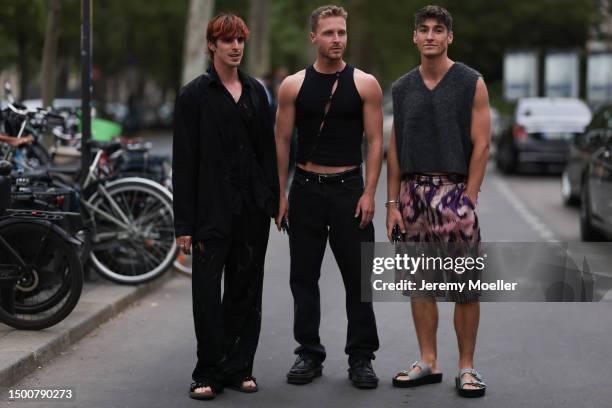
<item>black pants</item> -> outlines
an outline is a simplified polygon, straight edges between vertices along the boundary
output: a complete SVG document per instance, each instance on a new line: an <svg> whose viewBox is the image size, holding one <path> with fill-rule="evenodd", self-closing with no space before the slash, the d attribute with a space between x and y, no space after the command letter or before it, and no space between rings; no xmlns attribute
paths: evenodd
<svg viewBox="0 0 612 408"><path fill-rule="evenodd" d="M254 356L257 348L261 324L261 316L264 263L271 219L262 213L252 209L245 205L241 215L233 215L231 236L224 239L211 239L194 242L192 284L193 312L197 345L197 363L192 375L193 380L206 380L219 387L230 382L239 382L252 373ZM223 296L221 300L221 279L225 270Z"/></svg>
<svg viewBox="0 0 612 408"><path fill-rule="evenodd" d="M359 172L344 176L333 182L322 183L315 175L296 168L289 196L290 252L291 256L290 284L294 300L294 336L300 346L295 350L295 354L308 353L324 361L326 354L319 336L320 314L320 299L318 282L328 235L330 245L341 272L346 294L346 309L348 320L347 337L345 351L351 358L362 357L373 359L379 344L373 307L370 302L361 302L360 254L361 250L361 242L374 242L374 228L371 222L364 230L359 228L361 217L355 218L355 212L358 201L363 192L363 178Z"/></svg>

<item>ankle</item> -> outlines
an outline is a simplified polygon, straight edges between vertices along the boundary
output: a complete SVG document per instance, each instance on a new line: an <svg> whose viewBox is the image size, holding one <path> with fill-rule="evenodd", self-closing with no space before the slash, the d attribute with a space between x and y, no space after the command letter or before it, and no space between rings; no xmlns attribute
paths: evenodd
<svg viewBox="0 0 612 408"><path fill-rule="evenodd" d="M467 368L474 368L473 361L474 360L461 360L460 362L459 360L458 366L459 370L461 370Z"/></svg>
<svg viewBox="0 0 612 408"><path fill-rule="evenodd" d="M437 369L437 357L434 355L422 355L420 361L421 361L426 364L433 370Z"/></svg>

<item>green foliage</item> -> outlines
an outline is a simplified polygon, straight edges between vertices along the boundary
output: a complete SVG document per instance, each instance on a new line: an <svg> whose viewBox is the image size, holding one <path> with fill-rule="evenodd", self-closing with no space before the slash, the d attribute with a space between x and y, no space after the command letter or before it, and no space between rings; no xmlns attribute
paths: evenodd
<svg viewBox="0 0 612 408"><path fill-rule="evenodd" d="M436 3L447 8L453 14L455 39L449 51L450 58L467 63L482 72L487 81L501 80L503 55L506 49L532 47L538 48L583 47L587 40L593 13L591 0L498 0L494 2L486 0L443 0ZM360 67L376 74L385 86L419 63L419 56L412 41L414 26L414 12L430 2L417 0L391 1L378 1L349 0L338 3L345 6L349 13L348 24L349 32L348 61L355 54L360 54ZM273 65L286 65L294 69L295 61L303 60L305 42L299 37L299 33L307 34L305 27L309 12L318 4L293 0L271 0L275 11L270 18L273 26ZM311 3L308 8L304 10L304 3ZM300 15L295 10L303 10Z"/></svg>
<svg viewBox="0 0 612 408"><path fill-rule="evenodd" d="M42 0L21 1L17 0L5 0L0 3L0 70L7 67L16 66L23 74L20 88L27 88L28 78L37 74L40 67L44 34L44 23L46 16L46 2ZM19 93L25 92L25 89L19 89Z"/></svg>
<svg viewBox="0 0 612 408"><path fill-rule="evenodd" d="M502 58L505 51L514 48L536 48L540 50L565 47L584 47L592 23L598 19L590 0L442 0L438 3L447 7L454 17L454 41L449 52L450 58L467 63L482 72L488 83L499 81L502 75ZM152 79L165 89L177 87L180 76L188 0L93 0L93 50L94 62L104 77L119 75L132 67L143 78ZM335 2L348 10L349 43L346 60L378 77L386 89L395 79L419 63L419 56L412 42L414 12L430 1L422 0L391 1L346 0ZM30 79L36 78L40 68L47 7L47 0L0 0L0 69L21 63L20 67L26 67ZM270 4L272 67L286 66L293 72L312 62L314 55L308 39L308 17L314 8L327 2L308 0L268 0ZM73 69L79 68L80 26L81 0L63 0L58 56L58 61L68 59ZM215 12L233 11L248 21L248 0L220 0L215 2Z"/></svg>
<svg viewBox="0 0 612 408"><path fill-rule="evenodd" d="M93 27L93 63L100 67L102 74L110 76L118 74L127 68L134 68L142 77L153 79L161 86L166 88L175 86L180 76L187 9L187 1L143 0L107 0L94 2Z"/></svg>

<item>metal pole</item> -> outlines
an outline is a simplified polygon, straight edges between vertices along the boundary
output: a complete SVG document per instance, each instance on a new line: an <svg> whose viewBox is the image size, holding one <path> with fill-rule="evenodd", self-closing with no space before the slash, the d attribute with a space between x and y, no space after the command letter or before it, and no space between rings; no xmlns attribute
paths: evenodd
<svg viewBox="0 0 612 408"><path fill-rule="evenodd" d="M83 182L91 162L91 149L88 143L91 138L91 103L93 87L92 86L92 48L91 29L92 17L91 0L82 0L81 48L81 97L82 101L81 110L81 124L82 130L81 153L81 182Z"/></svg>

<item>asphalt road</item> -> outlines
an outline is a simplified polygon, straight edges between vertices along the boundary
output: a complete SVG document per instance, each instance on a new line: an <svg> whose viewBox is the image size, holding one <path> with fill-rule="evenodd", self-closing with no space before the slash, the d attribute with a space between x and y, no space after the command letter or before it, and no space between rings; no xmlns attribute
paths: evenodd
<svg viewBox="0 0 612 408"><path fill-rule="evenodd" d="M293 361L292 314L293 307L288 280L288 246L287 237L273 230L270 238L264 290L263 324L254 372L260 385L260 392L250 395L228 390L212 402L192 401L186 395L195 356L189 279L180 277L172 280L159 290L100 328L50 363L15 385L12 389L29 389L45 387L74 388L75 400L66 402L8 402L8 394L0 395L0 406L23 407L187 407L207 405L222 407L250 406L255 407L448 407L608 407L612 398L611 364L609 357L611 345L612 304L605 303L483 303L475 366L486 378L489 388L485 398L474 400L461 399L454 392L457 352L452 320L452 304L440 304L439 359L444 375L444 383L406 390L393 388L390 381L394 373L409 366L419 354L407 303L375 303L381 347L373 364L382 382L377 390L357 390L346 377L347 361L343 352L346 330L343 289L339 271L328 248L320 281L322 305L321 337L328 351L323 377L306 386L288 385L284 376ZM477 208L484 241L534 242L579 240L578 210L561 205L558 176L527 176L501 177L492 167L487 175ZM377 194L376 241L385 241L384 223L385 175L383 171ZM168 146L158 142L159 149L166 150Z"/></svg>

